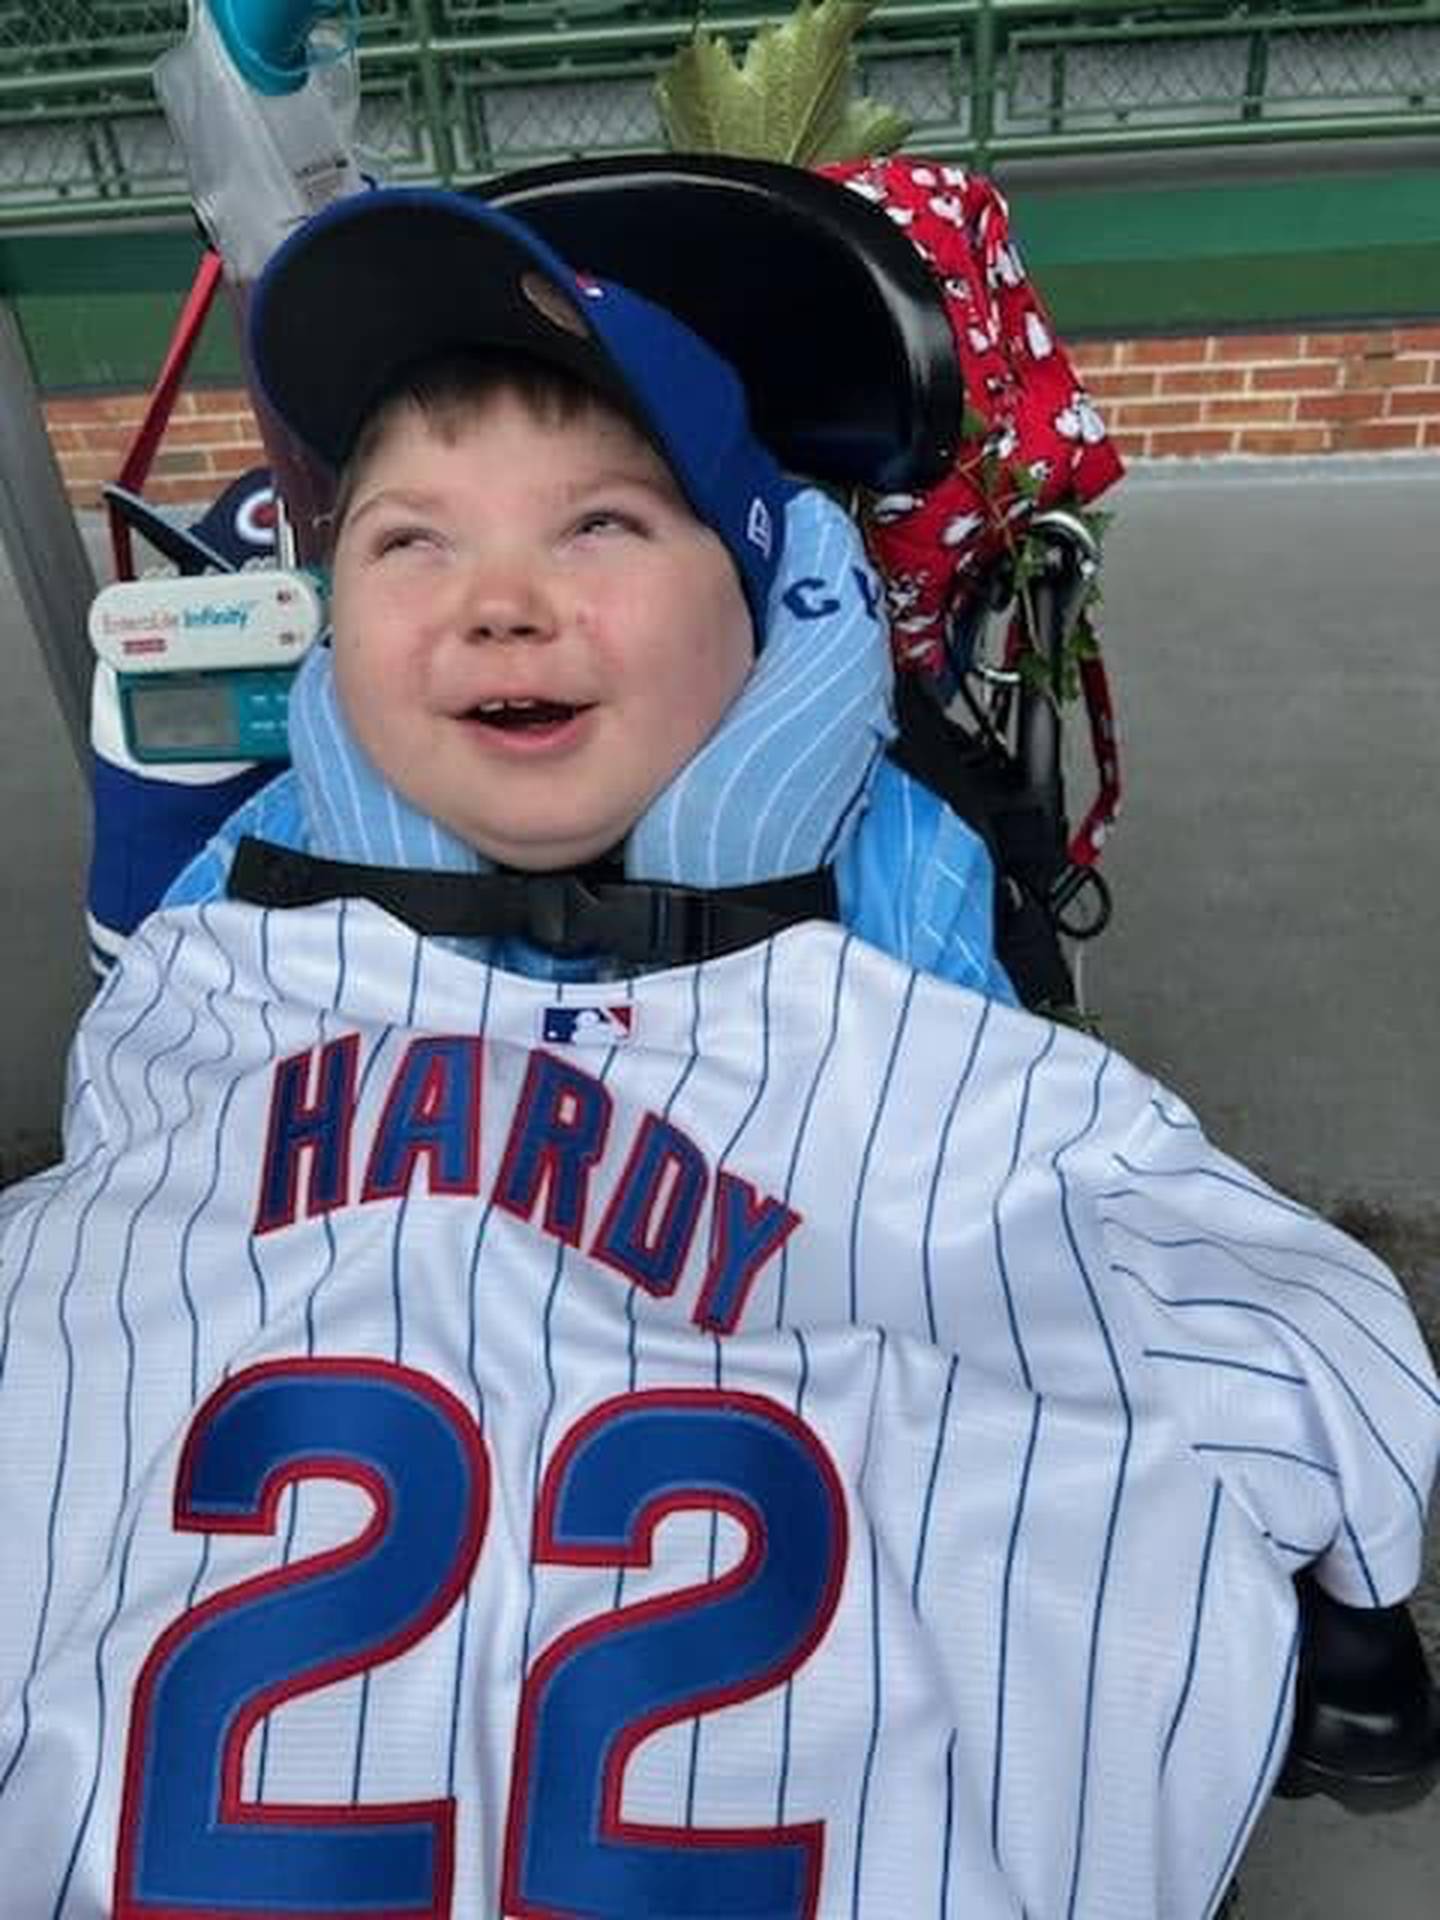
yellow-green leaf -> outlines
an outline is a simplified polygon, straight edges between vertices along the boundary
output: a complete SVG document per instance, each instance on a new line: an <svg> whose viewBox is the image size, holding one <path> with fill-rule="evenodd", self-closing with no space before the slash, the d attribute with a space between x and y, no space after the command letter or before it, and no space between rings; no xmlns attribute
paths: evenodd
<svg viewBox="0 0 1440 1920"><path fill-rule="evenodd" d="M724 41L697 33L662 73L656 86L667 137L673 148L778 159L801 165L886 151L903 139L909 127L896 112L865 99L853 99L852 41L878 0L802 0L791 15L756 32L739 66Z"/></svg>
<svg viewBox="0 0 1440 1920"><path fill-rule="evenodd" d="M657 95L668 142L673 150L760 156L760 109L755 90L737 67L725 41L697 33L663 70L657 82Z"/></svg>
<svg viewBox="0 0 1440 1920"><path fill-rule="evenodd" d="M849 102L843 118L834 132L810 158L813 163L834 162L871 157L891 152L900 146L911 130L912 123L893 108L863 96Z"/></svg>

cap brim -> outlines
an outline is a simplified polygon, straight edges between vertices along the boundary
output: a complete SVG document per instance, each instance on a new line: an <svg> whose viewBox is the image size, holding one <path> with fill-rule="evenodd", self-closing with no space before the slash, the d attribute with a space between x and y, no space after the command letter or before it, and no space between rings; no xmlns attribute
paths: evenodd
<svg viewBox="0 0 1440 1920"><path fill-rule="evenodd" d="M278 250L257 285L250 312L250 350L259 388L283 424L333 468L341 466L367 413L412 367L439 354L493 350L525 353L569 370L624 408L634 405L629 389L584 316L573 273L562 260L518 222L475 200L439 191L381 189L346 198L308 223ZM535 297L537 276L559 295L563 308Z"/></svg>

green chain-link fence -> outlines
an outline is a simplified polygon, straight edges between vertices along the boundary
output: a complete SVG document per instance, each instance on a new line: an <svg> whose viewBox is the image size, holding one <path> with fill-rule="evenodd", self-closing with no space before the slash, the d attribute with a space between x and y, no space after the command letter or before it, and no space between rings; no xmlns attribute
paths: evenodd
<svg viewBox="0 0 1440 1920"><path fill-rule="evenodd" d="M1349 0L1349 4L1253 4L1208 0L1138 7L1123 0L894 0L875 15L860 43L862 83L914 119L913 147L990 162L1005 155L1348 134L1440 131L1440 0ZM561 155L654 148L661 141L652 80L694 22L673 0L360 0L362 147L387 178L468 181L490 172ZM149 83L152 63L185 29L183 0L0 0L0 225L180 210L187 202L183 173ZM765 16L732 0L704 6L706 23L742 36Z"/></svg>

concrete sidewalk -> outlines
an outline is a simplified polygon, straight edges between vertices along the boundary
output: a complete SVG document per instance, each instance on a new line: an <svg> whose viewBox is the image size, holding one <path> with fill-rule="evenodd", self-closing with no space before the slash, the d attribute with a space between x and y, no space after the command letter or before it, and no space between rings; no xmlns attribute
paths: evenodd
<svg viewBox="0 0 1440 1920"><path fill-rule="evenodd" d="M1289 1187L1326 1202L1357 1200L1404 1215L1433 1216L1440 1201L1440 1026L1433 961L1440 927L1440 654L1440 460L1215 463L1153 468L1122 483L1104 561L1105 629L1117 695L1128 780L1126 810L1104 862L1118 898L1114 925L1094 951L1089 983L1108 1035L1192 1099L1215 1137Z"/></svg>

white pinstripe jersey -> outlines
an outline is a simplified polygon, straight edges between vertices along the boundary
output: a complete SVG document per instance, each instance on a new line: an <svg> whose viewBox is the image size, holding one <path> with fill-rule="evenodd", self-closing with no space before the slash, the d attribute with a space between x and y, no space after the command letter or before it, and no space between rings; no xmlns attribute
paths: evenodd
<svg viewBox="0 0 1440 1920"><path fill-rule="evenodd" d="M82 1025L72 1059L66 1163L0 1198L0 1903L6 1916L437 1915L1193 1920L1212 1911L1284 1752L1294 1654L1293 1570L1312 1559L1340 1598L1390 1602L1414 1582L1437 1440L1437 1384L1400 1288L1367 1254L1211 1149L1181 1104L1094 1042L909 972L833 928L806 927L700 968L565 990L487 970L359 904L274 915L227 903L150 919Z"/></svg>

